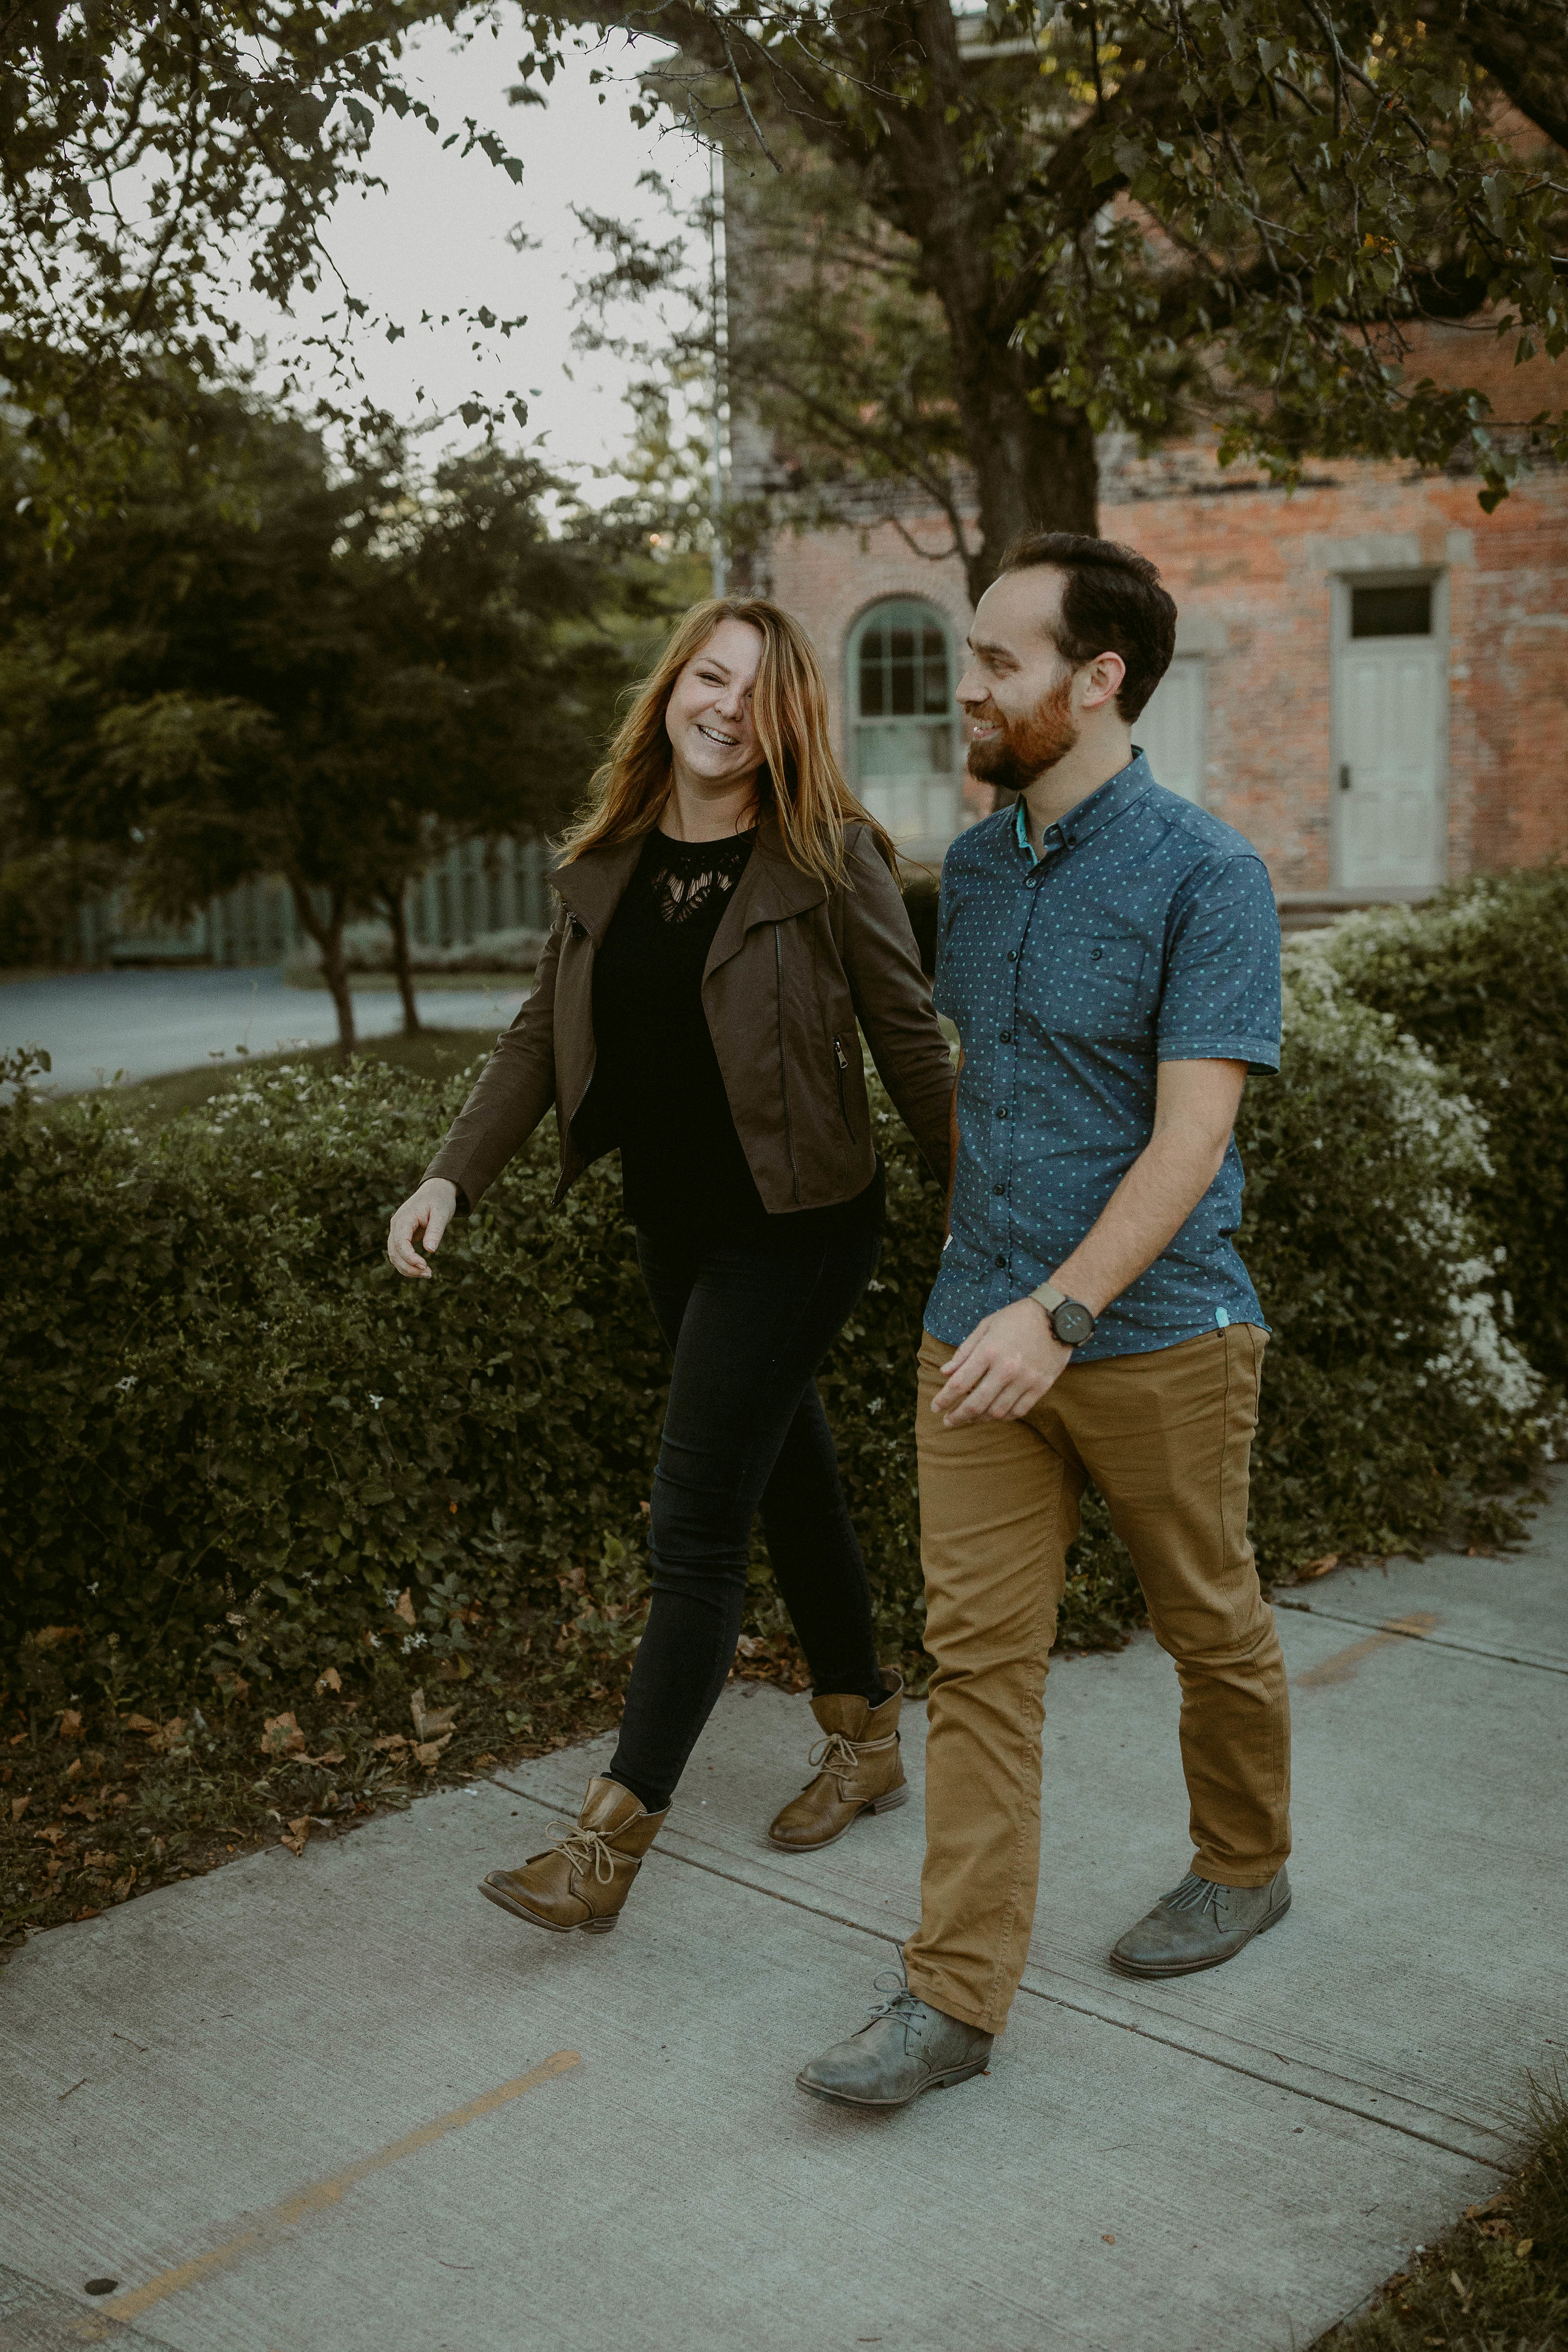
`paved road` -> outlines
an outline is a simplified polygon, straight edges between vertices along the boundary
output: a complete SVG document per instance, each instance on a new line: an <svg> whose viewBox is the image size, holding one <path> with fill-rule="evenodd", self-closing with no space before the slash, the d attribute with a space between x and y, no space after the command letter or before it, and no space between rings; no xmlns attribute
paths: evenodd
<svg viewBox="0 0 1568 2352"><path fill-rule="evenodd" d="M0 985L0 1050L39 1044L52 1055L52 1083L59 1093L80 1091L110 1082L120 1071L125 1083L202 1066L214 1055L234 1058L237 1044L258 1055L293 1046L331 1043L336 1036L335 1013L325 992L288 988L277 969L199 969L68 973ZM521 980L516 992L499 996L489 990L424 992L418 997L421 1017L433 1026L500 1030L512 1018L526 991ZM401 1006L394 992L355 993L356 1025L364 1037L390 1034L401 1027Z"/></svg>
<svg viewBox="0 0 1568 2352"><path fill-rule="evenodd" d="M1227 1969L1162 1986L1127 1984L1105 1967L1107 1945L1186 1864L1173 1672L1150 1638L1052 1673L1042 1904L1026 1983L987 2077L889 2118L862 2118L800 2098L791 2080L803 2057L857 2023L917 1904L921 1804L864 1824L816 1858L774 1854L761 1830L805 1771L805 1703L732 1685L613 1938L549 1937L512 1922L473 1891L482 1869L533 1851L609 1752L602 1741L431 1799L338 1842L258 1855L31 1941L0 1980L0 2348L51 2352L98 2340L221 2352L1286 2352L1313 2338L1497 2180L1510 2157L1524 2075L1568 2045L1561 1958L1568 1934L1568 1485L1523 1556L1342 1573L1290 1595L1279 1620L1296 1696L1298 1843L1291 1917ZM907 1745L917 1796L923 1771L920 1710ZM83 2283L109 2276L119 2293L94 2304Z"/></svg>

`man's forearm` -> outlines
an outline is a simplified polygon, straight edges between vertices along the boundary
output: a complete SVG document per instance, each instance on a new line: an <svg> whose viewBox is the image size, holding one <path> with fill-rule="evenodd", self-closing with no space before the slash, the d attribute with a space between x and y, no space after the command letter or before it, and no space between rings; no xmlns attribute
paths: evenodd
<svg viewBox="0 0 1568 2352"><path fill-rule="evenodd" d="M1087 1236L1052 1275L1056 1286L1099 1315L1153 1263L1202 1200L1218 1171L1226 1146L1222 1142L1217 1152L1207 1139L1174 1128L1157 1134L1128 1171Z"/></svg>

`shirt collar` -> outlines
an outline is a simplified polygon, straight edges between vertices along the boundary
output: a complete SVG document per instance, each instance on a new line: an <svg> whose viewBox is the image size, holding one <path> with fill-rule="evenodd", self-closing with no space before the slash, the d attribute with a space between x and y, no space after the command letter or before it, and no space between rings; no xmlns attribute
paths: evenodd
<svg viewBox="0 0 1568 2352"><path fill-rule="evenodd" d="M1146 755L1135 747L1133 761L1046 829L1040 848L1037 849L1029 835L1026 801L1021 793L1016 803L1015 831L1018 846L1035 864L1056 850L1076 845L1115 819L1154 785Z"/></svg>

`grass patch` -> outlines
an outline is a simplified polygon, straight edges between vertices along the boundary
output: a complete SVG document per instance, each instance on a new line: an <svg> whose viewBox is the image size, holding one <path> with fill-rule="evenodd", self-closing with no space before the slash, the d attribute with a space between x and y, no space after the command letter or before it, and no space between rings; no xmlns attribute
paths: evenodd
<svg viewBox="0 0 1568 2352"><path fill-rule="evenodd" d="M1560 2077L1531 2084L1531 2151L1520 2172L1485 2202L1470 2207L1446 2236L1414 2258L1410 2268L1387 2281L1370 2307L1321 2336L1312 2352L1560 2352L1568 2343L1568 2104Z"/></svg>
<svg viewBox="0 0 1568 2352"><path fill-rule="evenodd" d="M336 1044L249 1055L237 1062L226 1059L142 1082L104 1089L134 1124L153 1128L235 1089L254 1076L281 1066L331 1074L343 1066ZM411 1037L400 1034L359 1041L354 1050L354 1060L380 1063L433 1080L445 1080L493 1049L497 1030L426 1028Z"/></svg>
<svg viewBox="0 0 1568 2352"><path fill-rule="evenodd" d="M501 996L527 993L532 985L532 971L415 971L414 981L416 992L491 992ZM395 993L399 986L395 973L379 971L352 971L349 976L352 993ZM325 992L326 984L319 971L306 973L290 971L284 973L287 986L309 992Z"/></svg>

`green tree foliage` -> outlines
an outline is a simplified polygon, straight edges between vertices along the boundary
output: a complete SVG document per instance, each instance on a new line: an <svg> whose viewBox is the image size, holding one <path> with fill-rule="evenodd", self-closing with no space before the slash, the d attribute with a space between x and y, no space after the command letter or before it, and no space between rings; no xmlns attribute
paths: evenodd
<svg viewBox="0 0 1568 2352"><path fill-rule="evenodd" d="M473 1628L542 1612L553 1645L563 1582L585 1611L625 1611L634 1582L668 1368L638 1280L613 1165L600 1167L553 1213L553 1136L543 1132L443 1246L431 1285L400 1284L383 1258L385 1223L464 1092L363 1064L334 1076L273 1067L153 1135L139 1133L112 1097L0 1111L0 1181L26 1244L0 1260L0 1660L43 1634L70 1644L72 1687L189 1694L196 1674L343 1672L422 1640L435 1651L478 1643ZM1552 1400L1508 1337L1499 1297L1511 1272L1476 1209L1487 1139L1455 1079L1310 959L1292 959L1283 1077L1248 1087L1240 1132L1249 1181L1243 1246L1273 1327L1256 1462L1253 1534L1270 1578L1330 1551L1384 1553L1465 1524L1483 1542L1518 1524L1502 1494L1538 1460ZM914 1353L942 1237L942 1202L887 1104L877 1097L878 1142L889 1167L890 1229L877 1277L823 1370L823 1385L889 1650L916 1653L922 1622L913 1448ZM1102 1643L1141 1610L1130 1567L1094 1503L1074 1560L1062 1638ZM766 1641L782 1622L760 1557L749 1624Z"/></svg>
<svg viewBox="0 0 1568 2352"><path fill-rule="evenodd" d="M547 530L540 502L553 486L534 463L489 451L444 466L428 489L408 480L395 444L351 474L333 478L313 435L230 400L195 450L159 426L113 508L86 520L64 551L32 508L0 524L11 562L0 601L0 714L13 832L47 862L82 844L119 854L144 905L176 919L237 882L272 871L287 877L301 923L319 946L345 1045L353 1026L342 932L351 913L378 906L400 925L403 887L450 839L549 825L581 789L655 599L633 579L610 589L603 552Z"/></svg>
<svg viewBox="0 0 1568 2352"><path fill-rule="evenodd" d="M1250 457L1287 481L1315 451L1468 464L1489 505L1506 492L1531 432L1499 434L1479 390L1433 382L1410 341L1427 322L1468 322L1479 347L1498 335L1521 357L1568 349L1568 21L1554 0L1468 0L1421 12L1399 0L1337 10L1312 0L1044 0L959 18L945 0L778 13L742 35L721 15L682 0L656 20L683 53L651 86L722 138L731 162L731 393L776 436L798 491L855 482L895 520L910 493L946 516L977 595L1011 536L1030 525L1095 529L1098 432L1118 425L1151 444L1177 432L1215 430L1223 457ZM670 243L635 254L624 242L610 257L625 291L669 263ZM1536 420L1535 437L1563 455L1568 430L1563 412ZM712 324L698 319L685 347L713 341Z"/></svg>
<svg viewBox="0 0 1568 2352"><path fill-rule="evenodd" d="M0 54L0 373L30 425L42 488L59 515L104 493L109 474L152 418L200 426L199 386L224 373L242 336L233 312L233 277L246 270L253 289L278 305L334 281L321 239L328 211L342 194L370 184L362 151L381 110L419 117L432 134L521 179L523 167L489 129L471 121L442 126L406 82L401 66L406 39L423 25L480 28L485 13L456 0L358 0L341 7L312 0L199 0L174 11L149 0L25 0L7 13ZM351 288L326 328L321 410L385 425L362 398L349 346L353 320L368 310ZM524 13L528 70L547 80L557 62L550 18ZM515 398L496 408L470 400L468 423L526 413ZM518 326L488 311L461 321L478 334Z"/></svg>

